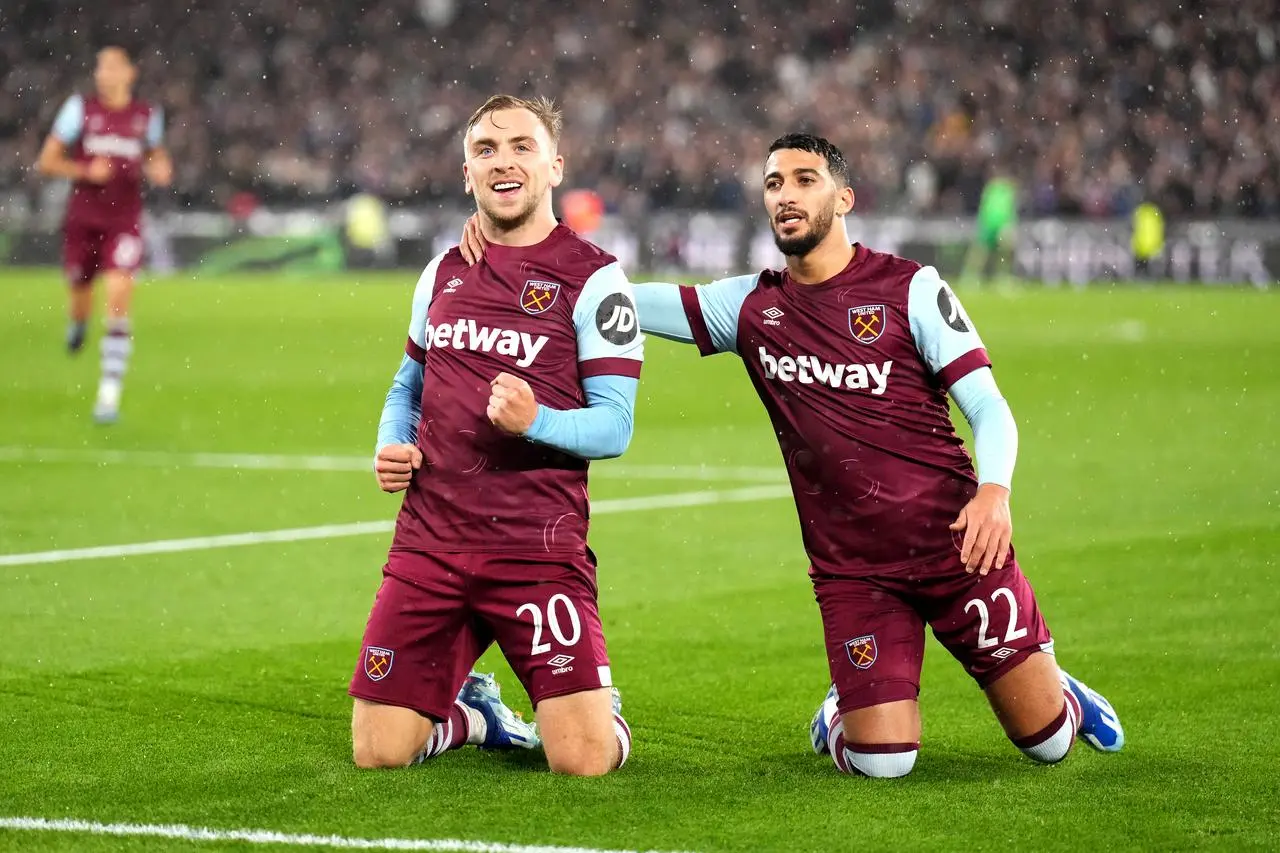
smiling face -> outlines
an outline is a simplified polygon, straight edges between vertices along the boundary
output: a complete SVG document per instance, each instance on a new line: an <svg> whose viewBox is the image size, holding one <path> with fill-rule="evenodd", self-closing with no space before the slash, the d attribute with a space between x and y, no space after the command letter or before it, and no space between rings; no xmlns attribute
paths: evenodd
<svg viewBox="0 0 1280 853"><path fill-rule="evenodd" d="M563 178L563 158L556 153L556 143L544 121L529 108L516 107L494 109L481 115L469 128L466 135L464 173L466 191L474 195L480 212L500 231L512 231L527 223L544 207L550 212L551 201L550 190L560 184Z"/></svg>
<svg viewBox="0 0 1280 853"><path fill-rule="evenodd" d="M777 247L784 255L802 257L808 254L829 235L836 216L843 216L853 208L853 191L833 177L822 155L799 149L781 148L770 153L765 165L764 200Z"/></svg>

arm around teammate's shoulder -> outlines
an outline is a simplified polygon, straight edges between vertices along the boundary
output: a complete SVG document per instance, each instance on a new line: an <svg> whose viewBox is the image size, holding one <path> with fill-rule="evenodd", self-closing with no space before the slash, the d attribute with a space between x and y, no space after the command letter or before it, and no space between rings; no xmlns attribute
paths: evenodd
<svg viewBox="0 0 1280 853"><path fill-rule="evenodd" d="M679 342L696 344L703 355L737 351L738 318L743 303L758 281L758 274L748 274L694 286L655 282L635 284L638 317L642 331Z"/></svg>

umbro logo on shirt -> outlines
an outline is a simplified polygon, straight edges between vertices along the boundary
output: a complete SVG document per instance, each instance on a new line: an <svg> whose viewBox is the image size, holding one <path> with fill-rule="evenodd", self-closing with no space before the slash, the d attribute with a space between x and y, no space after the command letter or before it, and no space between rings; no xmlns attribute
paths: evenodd
<svg viewBox="0 0 1280 853"><path fill-rule="evenodd" d="M764 323L766 325L781 326L780 319L785 313L775 305L763 310L762 313L765 318Z"/></svg>

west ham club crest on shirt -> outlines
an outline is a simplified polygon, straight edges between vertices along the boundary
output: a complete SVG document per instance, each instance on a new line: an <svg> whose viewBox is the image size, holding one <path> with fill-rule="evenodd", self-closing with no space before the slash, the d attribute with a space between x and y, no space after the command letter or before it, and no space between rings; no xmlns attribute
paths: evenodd
<svg viewBox="0 0 1280 853"><path fill-rule="evenodd" d="M850 330L855 340L863 344L871 344L880 338L885 328L887 317L886 307L882 304L865 305L849 309L849 324Z"/></svg>
<svg viewBox="0 0 1280 853"><path fill-rule="evenodd" d="M520 297L520 303L523 310L532 315L542 314L551 308L555 303L561 287L559 283L537 280L527 280Z"/></svg>

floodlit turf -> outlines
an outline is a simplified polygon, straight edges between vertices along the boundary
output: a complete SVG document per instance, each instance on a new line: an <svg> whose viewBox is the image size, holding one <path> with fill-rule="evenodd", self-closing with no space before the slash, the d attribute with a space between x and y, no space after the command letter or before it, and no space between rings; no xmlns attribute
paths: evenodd
<svg viewBox="0 0 1280 853"><path fill-rule="evenodd" d="M669 850L952 850L1268 848L1277 844L1280 668L1280 301L1251 290L1127 289L962 295L986 340L1022 431L1014 505L1018 555L1036 587L1066 667L1113 699L1128 731L1126 752L1102 756L1082 748L1059 768L1033 767L1002 736L981 695L935 643L929 649L923 690L924 744L913 776L893 783L844 778L808 748L807 722L828 685L820 629L789 499L605 514L593 521L607 639L636 745L626 769L601 781L551 777L537 755L493 755L467 749L405 772L357 772L350 763L348 681L388 540L387 534L0 568L0 815L326 834ZM120 424L104 430L90 422L98 339L76 360L62 353L62 294L55 273L0 270L0 555L393 518L396 506L364 472L203 468L192 453L368 455L383 396L403 344L414 275L355 274L312 280L266 276L147 283L137 295L136 346ZM592 469L596 500L782 482L781 463L766 420L737 361L651 340L631 452ZM0 849L154 851L181 843L0 830ZM714 474L708 480L656 479L654 465L772 468ZM514 706L529 709L510 673L493 652L482 663L497 671Z"/></svg>

